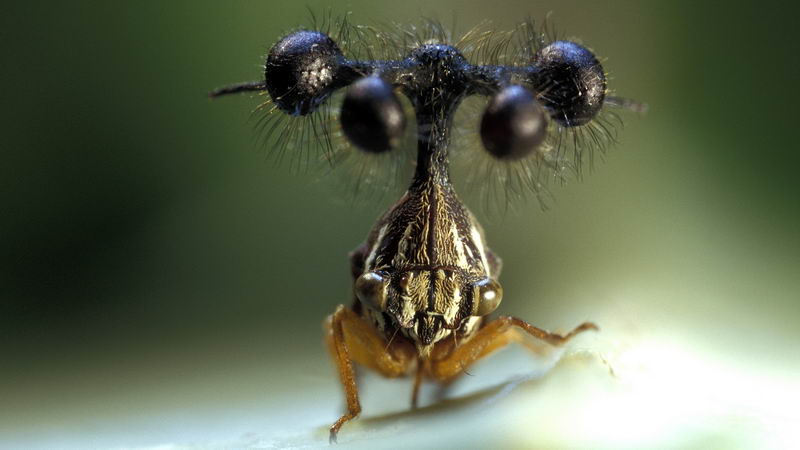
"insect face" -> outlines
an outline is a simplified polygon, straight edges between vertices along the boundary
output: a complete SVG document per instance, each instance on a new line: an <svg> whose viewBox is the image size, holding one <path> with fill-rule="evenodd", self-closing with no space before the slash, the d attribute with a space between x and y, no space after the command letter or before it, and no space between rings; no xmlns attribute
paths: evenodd
<svg viewBox="0 0 800 450"><path fill-rule="evenodd" d="M390 334L400 333L415 344L420 356L427 357L436 343L454 333L466 335L471 333L471 329L480 319L494 311L502 300L502 289L497 281L487 278L473 280L465 271L454 268L439 268L434 270L420 269L407 270L390 277L373 272L364 273L356 280L354 290L357 298L377 327Z"/></svg>

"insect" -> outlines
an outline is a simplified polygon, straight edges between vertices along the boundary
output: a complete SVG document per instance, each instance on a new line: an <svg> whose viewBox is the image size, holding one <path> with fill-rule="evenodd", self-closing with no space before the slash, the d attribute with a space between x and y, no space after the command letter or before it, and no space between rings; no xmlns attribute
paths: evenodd
<svg viewBox="0 0 800 450"><path fill-rule="evenodd" d="M572 143L573 166L578 165L586 146L597 144L613 134L599 116L609 105L637 109L636 103L608 95L606 75L596 56L584 46L565 40L548 41L528 23L487 45L488 36L477 31L460 42L487 63L471 62L436 24L423 38L408 39L409 32L378 36L379 41L395 43L394 58L349 58L329 33L310 30L293 31L273 45L266 58L263 80L223 87L209 94L214 97L243 92L268 93L274 113L303 118L326 106L335 90L345 90L338 122L349 143L368 154L388 154L399 146L408 120L398 95L405 96L413 106L416 125L417 159L410 185L398 201L376 221L364 243L349 254L353 283L352 305L339 305L324 323L325 339L345 392L346 412L330 426L330 440L334 442L341 427L361 412L354 368L355 362L388 377L413 376L412 407L416 406L420 384L425 378L445 385L463 374L466 368L501 347L533 337L558 347L583 331L599 329L595 324L586 321L564 335L549 332L518 318L509 316L489 317L500 305L504 292L498 280L503 262L487 245L482 227L456 194L450 179L450 145L455 109L469 96L489 97L479 125L481 144L496 162L524 167L524 173L533 174L540 167L557 172L565 167L565 148ZM498 56L521 34L521 43L509 59ZM346 35L378 32L371 28L354 28Z"/></svg>

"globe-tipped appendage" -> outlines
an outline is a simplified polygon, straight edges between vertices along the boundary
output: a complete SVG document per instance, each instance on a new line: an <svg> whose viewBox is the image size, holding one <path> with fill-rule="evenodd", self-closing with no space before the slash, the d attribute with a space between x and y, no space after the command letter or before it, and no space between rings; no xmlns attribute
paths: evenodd
<svg viewBox="0 0 800 450"><path fill-rule="evenodd" d="M480 126L480 136L486 150L496 158L502 160L518 160L528 155L538 147L546 139L547 129L547 117L541 106L536 101L532 93L522 86L511 85L498 92L490 101L483 115Z"/></svg>
<svg viewBox="0 0 800 450"><path fill-rule="evenodd" d="M305 115L313 111L326 100L332 91L338 69L343 56L341 51L333 40L323 33L312 31L298 31L284 37L272 47L267 57L265 67L265 86L274 103L284 112L294 115Z"/></svg>
<svg viewBox="0 0 800 450"><path fill-rule="evenodd" d="M531 80L539 100L547 109L552 119L565 127L579 126L590 122L601 110L606 93L607 85L605 73L601 65L593 53L586 48L576 43L568 41L556 41L541 49L536 55Z"/></svg>
<svg viewBox="0 0 800 450"><path fill-rule="evenodd" d="M377 76L369 76L359 80L349 87L342 104L340 119L343 131L349 141L362 150L372 153L382 153L397 147L404 133L406 122L403 109L392 87L389 83Z"/></svg>

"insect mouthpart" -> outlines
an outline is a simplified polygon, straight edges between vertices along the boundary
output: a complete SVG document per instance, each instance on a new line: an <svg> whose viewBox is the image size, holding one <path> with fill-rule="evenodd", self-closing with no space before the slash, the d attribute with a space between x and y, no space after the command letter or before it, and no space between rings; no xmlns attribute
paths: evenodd
<svg viewBox="0 0 800 450"><path fill-rule="evenodd" d="M444 327L444 320L441 315L433 313L421 314L417 317L413 326L407 330L407 336L414 341L419 356L423 359L428 358L435 344L451 334L453 331Z"/></svg>

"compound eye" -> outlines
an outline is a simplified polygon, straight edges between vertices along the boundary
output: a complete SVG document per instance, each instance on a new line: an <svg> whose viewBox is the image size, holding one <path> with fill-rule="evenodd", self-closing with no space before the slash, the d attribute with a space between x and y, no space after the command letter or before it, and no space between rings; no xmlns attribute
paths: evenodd
<svg viewBox="0 0 800 450"><path fill-rule="evenodd" d="M503 160L517 160L528 155L543 142L546 136L547 126L546 114L528 90L519 85L512 85L503 89L492 98L483 115L481 122L480 134L484 146L495 158Z"/></svg>
<svg viewBox="0 0 800 450"><path fill-rule="evenodd" d="M349 87L342 105L340 117L342 128L349 141L364 151L375 153L381 153L396 148L404 132L406 123L403 109L390 84L375 75L360 79Z"/></svg>
<svg viewBox="0 0 800 450"><path fill-rule="evenodd" d="M339 67L339 62L343 55L334 41L323 33L311 31L298 31L283 38L272 47L267 57L265 68L265 85L272 99L281 110L291 115L305 115L315 110L330 95L335 76Z"/></svg>
<svg viewBox="0 0 800 450"><path fill-rule="evenodd" d="M535 62L537 70L533 75L535 88L540 94L540 100L549 111L553 120L566 127L585 125L596 116L602 107L606 92L607 85L604 70L592 52L580 45L569 41L556 41L541 49L537 54Z"/></svg>
<svg viewBox="0 0 800 450"><path fill-rule="evenodd" d="M501 302L503 294L502 288L498 282L487 278L479 281L473 284L473 316L484 316L494 312Z"/></svg>
<svg viewBox="0 0 800 450"><path fill-rule="evenodd" d="M368 307L381 311L385 310L386 304L386 289L387 283L384 277L374 272L367 272L357 278L354 287L355 293L361 303Z"/></svg>

